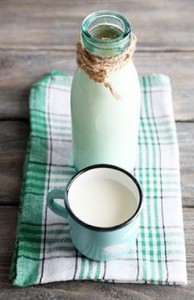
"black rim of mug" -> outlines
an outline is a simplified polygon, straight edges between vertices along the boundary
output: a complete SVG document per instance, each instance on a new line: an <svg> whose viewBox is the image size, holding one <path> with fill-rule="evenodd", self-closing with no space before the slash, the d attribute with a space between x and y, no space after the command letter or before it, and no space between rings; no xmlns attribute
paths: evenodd
<svg viewBox="0 0 194 300"><path fill-rule="evenodd" d="M91 230L96 231L102 231L102 232L119 230L120 229L124 227L136 219L140 212L142 207L143 197L142 189L141 188L139 183L135 177L132 174L125 170L119 167L109 164L95 164L82 169L73 176L69 182L66 188L65 194L65 198L64 202L69 215L77 222L81 225ZM68 194L71 187L74 182L77 178L78 177L84 173L93 169L97 169L100 168L107 168L116 170L121 172L128 176L135 184L138 190L139 194L139 203L137 208L133 215L130 218L123 222L117 225L109 227L100 227L88 224L83 221L76 216L72 210L69 203Z"/></svg>

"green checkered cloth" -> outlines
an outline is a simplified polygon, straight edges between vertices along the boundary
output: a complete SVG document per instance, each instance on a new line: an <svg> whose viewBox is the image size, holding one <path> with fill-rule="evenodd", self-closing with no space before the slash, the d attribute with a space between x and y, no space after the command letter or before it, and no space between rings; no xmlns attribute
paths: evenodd
<svg viewBox="0 0 194 300"><path fill-rule="evenodd" d="M175 125L172 106L171 89L169 78L163 75L157 74L140 78L142 97L142 106L139 139L139 153L134 174L141 184L145 200L145 204L141 219L138 237L130 253L119 259L107 262L96 262L83 257L73 246L70 239L68 221L49 210L46 204L46 194L55 187L63 188L75 172L71 155L72 151L70 109L70 95L71 77L57 72L53 72L33 85L30 96L30 113L31 131L24 168L24 174L16 244L11 270L11 278L15 286L25 286L57 281L76 280L96 280L100 281L163 284L187 284L187 278L180 184L179 159Z"/></svg>

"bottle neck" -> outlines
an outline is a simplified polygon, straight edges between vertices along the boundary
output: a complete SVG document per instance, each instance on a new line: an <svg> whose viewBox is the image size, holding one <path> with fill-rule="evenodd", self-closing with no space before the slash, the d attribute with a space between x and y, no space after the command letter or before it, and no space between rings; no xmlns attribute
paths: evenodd
<svg viewBox="0 0 194 300"><path fill-rule="evenodd" d="M120 54L130 45L131 35L131 28L130 24L126 18L120 14L116 12L108 11L99 11L91 14L85 18L82 24L82 31L81 33L82 43L85 49L89 52L96 55L104 57L112 57Z"/></svg>

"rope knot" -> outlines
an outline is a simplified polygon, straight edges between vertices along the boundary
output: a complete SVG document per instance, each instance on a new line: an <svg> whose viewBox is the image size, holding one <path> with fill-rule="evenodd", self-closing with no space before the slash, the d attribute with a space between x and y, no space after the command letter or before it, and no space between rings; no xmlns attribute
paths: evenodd
<svg viewBox="0 0 194 300"><path fill-rule="evenodd" d="M105 87L109 88L110 91L116 100L120 99L120 95L118 93L112 85L108 78L110 73L119 69L123 67L132 57L135 50L136 43L137 39L135 34L131 33L131 42L128 48L122 53L116 56L112 57L103 57L93 54L89 53L83 46L81 40L81 35L79 34L77 45L77 62L78 66L86 72L90 78L99 83L103 83Z"/></svg>

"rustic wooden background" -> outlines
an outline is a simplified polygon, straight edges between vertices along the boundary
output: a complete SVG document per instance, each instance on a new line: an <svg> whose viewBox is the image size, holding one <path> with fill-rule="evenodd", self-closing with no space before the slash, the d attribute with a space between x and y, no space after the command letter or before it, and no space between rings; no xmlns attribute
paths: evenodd
<svg viewBox="0 0 194 300"><path fill-rule="evenodd" d="M91 299L194 299L194 139L194 0L159 0L128 0L99 0L95 1L85 0L28 0L24 1L16 0L0 0L0 160L0 299ZM43 75L49 72L53 69L68 72L72 74L76 66L75 59L75 41L82 21L85 16L94 10L108 9L122 12L129 18L138 37L138 45L135 57L135 63L140 75L155 72L161 72L170 76L173 89L173 101L180 151L181 173L186 246L187 255L188 285L184 287L119 284L110 284L90 282L65 282L27 288L14 288L9 281L8 276L15 236L23 164L29 131L28 98L31 85Z"/></svg>

